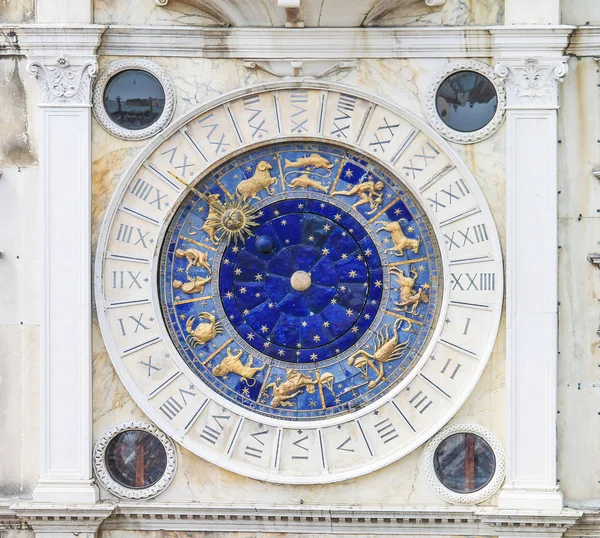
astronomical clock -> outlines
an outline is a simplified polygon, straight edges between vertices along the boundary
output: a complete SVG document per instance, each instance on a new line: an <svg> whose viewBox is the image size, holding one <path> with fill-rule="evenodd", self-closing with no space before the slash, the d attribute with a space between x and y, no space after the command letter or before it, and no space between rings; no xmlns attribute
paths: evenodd
<svg viewBox="0 0 600 538"><path fill-rule="evenodd" d="M435 434L461 406L477 382L490 355L498 327L503 296L501 252L493 219L473 176L447 145L418 119L394 105L340 85L305 83L265 85L226 95L179 120L150 143L126 173L108 209L99 241L96 265L96 301L102 333L115 369L135 400L159 428L196 455L233 472L276 483L327 483L355 477L385 466L409 453Z"/></svg>

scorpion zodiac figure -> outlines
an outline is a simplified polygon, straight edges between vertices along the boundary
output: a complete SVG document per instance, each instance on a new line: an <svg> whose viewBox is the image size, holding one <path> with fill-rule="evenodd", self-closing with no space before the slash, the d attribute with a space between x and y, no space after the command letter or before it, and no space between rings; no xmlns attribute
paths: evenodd
<svg viewBox="0 0 600 538"><path fill-rule="evenodd" d="M409 345L409 337L402 343L399 339L399 326L404 320L408 326L401 332L407 332L411 329L412 325L410 321L403 319L398 319L394 324L391 337L389 333L389 325L386 325L380 330L375 339L375 349L373 354L367 352L363 350L358 351L348 358L348 364L353 365L362 371L363 367L367 371L369 366L378 374L376 379L369 382L368 387L370 389L374 388L384 377L384 363L392 361L400 358ZM375 361L380 364L377 367Z"/></svg>
<svg viewBox="0 0 600 538"><path fill-rule="evenodd" d="M188 334L187 340L191 347L194 348L199 345L205 344L223 332L221 324L214 315L207 312L200 312L197 317L207 320L206 322L200 321L194 329L195 316L190 316L186 323L186 331Z"/></svg>

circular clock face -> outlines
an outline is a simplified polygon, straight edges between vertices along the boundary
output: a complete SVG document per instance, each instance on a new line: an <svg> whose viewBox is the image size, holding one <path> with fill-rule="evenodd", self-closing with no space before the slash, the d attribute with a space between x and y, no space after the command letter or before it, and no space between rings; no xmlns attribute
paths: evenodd
<svg viewBox="0 0 600 538"><path fill-rule="evenodd" d="M478 379L492 349L502 304L502 265L496 230L477 184L462 163L439 142L430 138L418 120L346 88L314 84L303 87L267 86L227 97L177 122L166 135L152 142L127 174L108 211L99 243L96 274L99 317L105 342L119 375L138 403L161 428L196 454L237 473L284 484L330 482L364 474L399 458L432 436L460 406Z"/></svg>

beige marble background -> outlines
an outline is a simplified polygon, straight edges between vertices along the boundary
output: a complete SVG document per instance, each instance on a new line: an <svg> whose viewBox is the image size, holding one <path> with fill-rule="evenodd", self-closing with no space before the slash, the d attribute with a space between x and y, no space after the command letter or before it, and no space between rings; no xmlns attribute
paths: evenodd
<svg viewBox="0 0 600 538"><path fill-rule="evenodd" d="M160 502L190 501L207 502L235 502L330 504L334 498L336 504L429 505L445 504L430 489L420 468L421 449L416 450L401 460L370 475L332 485L304 486L274 485L242 477L212 465L179 446L179 465L177 475L171 486L156 499ZM152 58L170 74L176 87L178 100L176 117L225 92L248 85L275 80L271 75L258 71L249 71L237 60ZM356 69L333 79L377 94L423 117L423 97L436 71L446 64L447 60L406 61L400 60L360 61ZM136 406L119 380L106 353L97 324L94 318L94 438L101 436L106 429L126 420L145 419L143 412ZM95 244L104 210L122 174L130 162L146 143L122 141L108 134L94 120L93 127L93 224ZM496 347L480 382L453 422L476 422L490 429L503 440L505 428L504 353L504 329L502 325ZM473 171L491 207L504 245L504 129L487 140L473 146L453 146ZM102 58L102 64L106 65L111 58Z"/></svg>

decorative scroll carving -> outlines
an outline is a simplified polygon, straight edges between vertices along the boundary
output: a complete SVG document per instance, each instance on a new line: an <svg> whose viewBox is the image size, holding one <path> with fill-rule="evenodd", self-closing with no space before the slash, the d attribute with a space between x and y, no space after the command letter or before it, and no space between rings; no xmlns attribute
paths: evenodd
<svg viewBox="0 0 600 538"><path fill-rule="evenodd" d="M98 70L96 57L91 57L82 62L79 58L76 64L72 64L65 56L59 56L54 63L47 63L34 59L29 62L27 68L28 73L37 79L41 93L40 103L66 103L89 104L91 95L91 83Z"/></svg>
<svg viewBox="0 0 600 538"><path fill-rule="evenodd" d="M244 67L251 70L260 70L279 78L302 77L307 78L322 79L343 71L350 71L356 67L357 62L350 60L346 60L337 62L327 61L287 61L289 60L259 62L251 60L247 60L242 63Z"/></svg>
<svg viewBox="0 0 600 538"><path fill-rule="evenodd" d="M536 58L528 58L523 61L515 62L502 62L496 65L495 72L502 78L507 79L507 92L510 104L538 106L556 106L558 97L558 82L562 82L568 71L568 66L566 62L555 61L551 62L541 61Z"/></svg>
<svg viewBox="0 0 600 538"><path fill-rule="evenodd" d="M397 0L381 0L375 4L367 14L362 24L364 27L373 26L377 26L380 21L390 14L397 10L401 7ZM447 0L424 0L424 4L428 7L439 7L445 5Z"/></svg>

